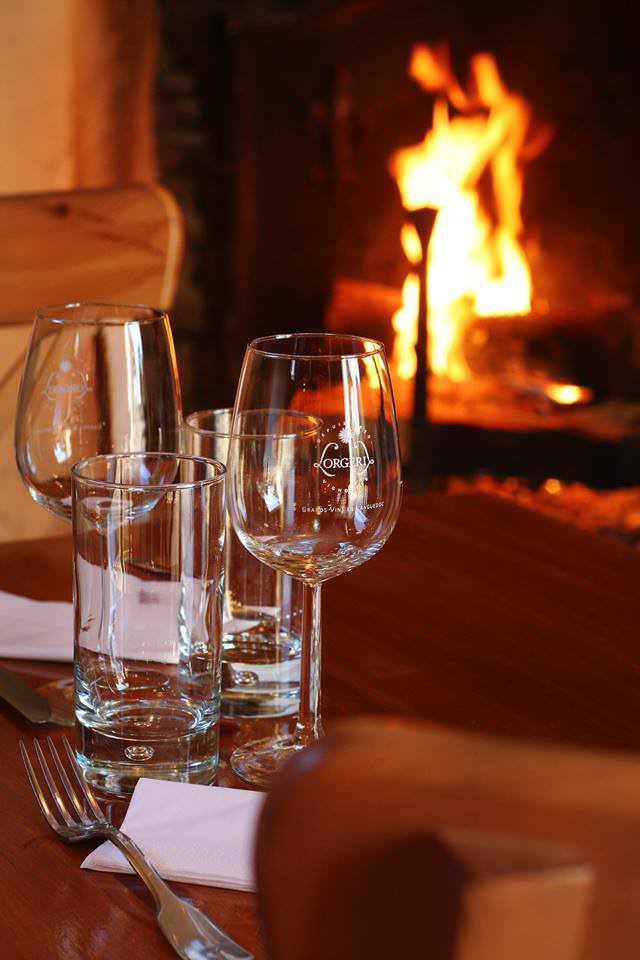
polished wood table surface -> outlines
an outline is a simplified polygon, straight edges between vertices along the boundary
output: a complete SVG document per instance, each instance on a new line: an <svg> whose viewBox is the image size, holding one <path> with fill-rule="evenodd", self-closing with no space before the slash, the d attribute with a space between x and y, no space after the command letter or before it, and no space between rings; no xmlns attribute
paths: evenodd
<svg viewBox="0 0 640 960"><path fill-rule="evenodd" d="M406 498L397 530L380 554L361 568L324 586L323 681L325 727L340 717L361 714L396 714L468 730L542 742L587 746L617 751L640 750L640 659L638 637L640 618L640 556L629 548L584 533L499 500L479 495L448 497L433 495ZM168 957L174 955L157 929L147 893L136 878L79 871L89 846L68 847L56 840L37 810L18 761L17 739L34 736L34 729L7 706L0 703L0 756L3 782L0 829L0 931L14 958ZM0 545L0 589L44 599L70 599L70 543L64 539ZM254 896L199 886L173 885L199 905L241 943L264 957L258 936ZM219 783L239 786L228 769L228 755L235 744L283 725L273 720L249 724L225 723ZM70 675L70 666L4 660L35 685L47 679Z"/></svg>

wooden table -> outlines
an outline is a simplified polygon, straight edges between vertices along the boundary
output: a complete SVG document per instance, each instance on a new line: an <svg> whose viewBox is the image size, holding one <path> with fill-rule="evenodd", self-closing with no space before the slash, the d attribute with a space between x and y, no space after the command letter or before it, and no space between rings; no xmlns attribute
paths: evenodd
<svg viewBox="0 0 640 960"><path fill-rule="evenodd" d="M640 748L640 654L637 634L640 621L640 557L629 548L596 538L501 501L482 496L445 496L407 497L397 530L380 554L360 569L325 586L323 683L325 726L337 717L360 714L392 713L486 733L620 750ZM35 732L7 706L0 703L0 757L3 766L2 819L0 853L0 930L13 958L63 957L68 960L134 956L140 960L173 955L156 926L147 894L135 878L81 872L78 868L88 849L63 846L47 828L33 801L18 762L17 739ZM70 597L70 543L65 539L0 546L0 588L46 600ZM260 958L254 896L190 885L175 885ZM219 783L237 785L226 763L235 743L273 730L274 720L252 724L225 724ZM69 666L3 660L34 683L69 674Z"/></svg>

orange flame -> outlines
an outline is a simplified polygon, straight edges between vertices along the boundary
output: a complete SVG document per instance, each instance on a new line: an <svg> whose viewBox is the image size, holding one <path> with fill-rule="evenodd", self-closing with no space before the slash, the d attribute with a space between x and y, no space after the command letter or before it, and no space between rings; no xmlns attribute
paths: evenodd
<svg viewBox="0 0 640 960"><path fill-rule="evenodd" d="M529 105L519 96L507 91L492 55L483 52L472 57L470 92L464 92L452 72L447 47L415 46L412 54L408 72L424 89L437 94L433 110L433 123L421 144L394 152L390 159L390 171L397 180L404 207L408 210L430 207L438 210L428 252L429 362L434 373L461 382L470 374L459 344L461 333L474 316L527 314L530 310L532 285L529 266L521 242L522 159L533 155L545 147L550 136L540 136L535 144L526 142L530 118ZM415 373L414 347L417 337L418 278L412 272L405 281L401 307L392 318L396 335L393 354L398 377L409 380ZM420 241L415 230L404 225L401 240L406 256L414 264L420 260ZM478 188L482 175L489 175L493 196L494 214L485 209ZM451 105L460 113L450 117Z"/></svg>

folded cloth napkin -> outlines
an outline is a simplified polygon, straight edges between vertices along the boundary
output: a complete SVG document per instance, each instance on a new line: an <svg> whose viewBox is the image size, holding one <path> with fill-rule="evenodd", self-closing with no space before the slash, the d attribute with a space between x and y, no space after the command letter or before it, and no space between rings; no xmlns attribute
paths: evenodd
<svg viewBox="0 0 640 960"><path fill-rule="evenodd" d="M159 873L166 879L246 891L255 890L253 856L257 822L266 794L253 791L141 778L136 785L122 828L140 847ZM107 841L91 853L82 864L82 868L109 872L134 873L126 859L111 842Z"/></svg>
<svg viewBox="0 0 640 960"><path fill-rule="evenodd" d="M73 660L73 605L67 602L47 602L34 600L0 591L0 657L69 662Z"/></svg>

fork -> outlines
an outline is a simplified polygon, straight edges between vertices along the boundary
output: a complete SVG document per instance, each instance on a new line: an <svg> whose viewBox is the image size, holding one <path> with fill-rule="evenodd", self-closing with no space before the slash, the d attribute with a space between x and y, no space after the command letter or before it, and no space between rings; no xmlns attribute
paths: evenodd
<svg viewBox="0 0 640 960"><path fill-rule="evenodd" d="M53 763L65 792L61 791L52 773L39 741L33 740L36 757L48 791L44 789L35 771L24 743L20 741L21 756L30 784L42 813L52 829L64 842L73 843L98 837L110 839L121 851L155 898L158 923L164 935L178 955L186 960L253 960L253 955L240 946L198 909L175 895L146 858L138 846L125 834L115 827L101 809L84 777L67 738L63 737L64 749L81 793L73 786L51 738L46 738Z"/></svg>

